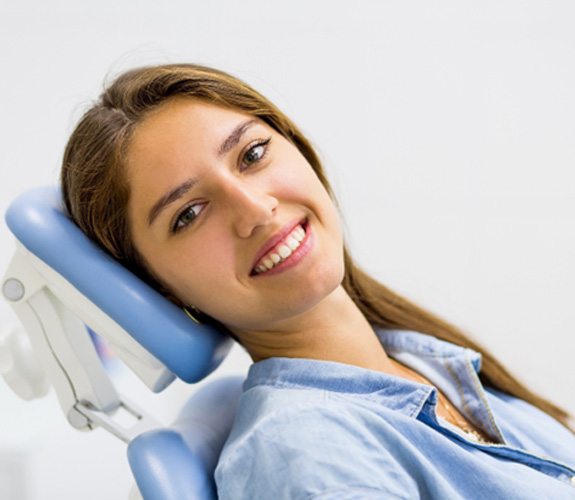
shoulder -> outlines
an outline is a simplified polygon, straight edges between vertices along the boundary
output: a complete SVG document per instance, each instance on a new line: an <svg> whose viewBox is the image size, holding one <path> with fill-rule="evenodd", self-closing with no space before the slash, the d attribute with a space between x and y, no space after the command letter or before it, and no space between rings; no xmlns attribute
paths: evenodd
<svg viewBox="0 0 575 500"><path fill-rule="evenodd" d="M331 398L321 391L302 391L282 390L271 393L255 393L241 402L236 421L220 457L215 476L220 498L314 498L331 492L330 498L370 498L369 491L392 498L409 498L416 490L412 480L386 445L382 435L395 433L393 427L382 420L376 428L366 423L366 416L361 407L354 407Z"/></svg>

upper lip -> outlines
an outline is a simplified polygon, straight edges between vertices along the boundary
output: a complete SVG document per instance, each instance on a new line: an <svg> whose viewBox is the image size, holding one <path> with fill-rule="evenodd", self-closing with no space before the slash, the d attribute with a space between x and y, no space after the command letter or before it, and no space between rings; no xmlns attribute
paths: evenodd
<svg viewBox="0 0 575 500"><path fill-rule="evenodd" d="M265 242L257 253L252 265L252 271L261 258L274 248L275 246L289 234L290 234L295 227L300 224L304 224L306 220L306 217L296 219L290 222L285 225L276 233Z"/></svg>

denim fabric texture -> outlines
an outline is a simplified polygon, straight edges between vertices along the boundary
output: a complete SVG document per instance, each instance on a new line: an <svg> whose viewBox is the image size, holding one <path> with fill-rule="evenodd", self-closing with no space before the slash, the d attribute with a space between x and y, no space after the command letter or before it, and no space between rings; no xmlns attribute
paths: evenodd
<svg viewBox="0 0 575 500"><path fill-rule="evenodd" d="M374 328L388 355L426 377L435 387L372 370L336 362L276 357L257 362L250 367L232 430L223 449L215 473L218 495L222 500L259 499L472 499L575 499L575 435L550 416L524 401L482 385L478 376L481 368L481 354L415 331L385 330ZM491 437L493 444L480 443L436 415L437 396L438 387L461 412Z"/></svg>

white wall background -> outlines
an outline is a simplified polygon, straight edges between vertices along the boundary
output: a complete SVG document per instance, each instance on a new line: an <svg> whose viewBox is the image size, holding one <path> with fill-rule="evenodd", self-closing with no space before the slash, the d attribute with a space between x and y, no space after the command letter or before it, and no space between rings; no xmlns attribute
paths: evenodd
<svg viewBox="0 0 575 500"><path fill-rule="evenodd" d="M187 61L216 66L243 78L286 111L318 147L342 205L352 252L362 265L390 287L453 322L492 350L514 373L539 392L574 412L575 256L575 4L570 1L384 1L293 0L289 2L212 0L76 2L69 0L7 2L0 1L0 213L21 190L56 181L65 141L85 107L99 94L105 76L142 64ZM86 435L67 427L53 396L29 404L16 399L0 380L0 475L4 499L125 499L131 482L123 445L99 431ZM189 388L176 384L160 396L141 395L158 414L173 415ZM0 227L0 267L6 268L13 249L13 240L3 223ZM244 371L249 362L243 351L235 351L221 371ZM15 320L4 302L0 306L2 327Z"/></svg>

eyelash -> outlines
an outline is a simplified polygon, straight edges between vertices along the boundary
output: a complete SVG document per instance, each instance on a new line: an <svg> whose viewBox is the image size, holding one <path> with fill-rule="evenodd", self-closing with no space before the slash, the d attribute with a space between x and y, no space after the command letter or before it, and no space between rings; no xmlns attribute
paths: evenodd
<svg viewBox="0 0 575 500"><path fill-rule="evenodd" d="M249 145L242 157L241 165L243 164L247 156L252 152L258 148L263 147L263 151L260 157L251 163L246 168L239 170L242 172L250 168L263 160L267 156L268 150L268 146L271 141L271 136L266 139L260 139ZM191 221L182 223L183 217L189 213L194 207L207 204L205 203L192 203L181 210L177 216L171 228L171 233L176 233L186 228L195 221L198 215L195 215Z"/></svg>

